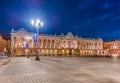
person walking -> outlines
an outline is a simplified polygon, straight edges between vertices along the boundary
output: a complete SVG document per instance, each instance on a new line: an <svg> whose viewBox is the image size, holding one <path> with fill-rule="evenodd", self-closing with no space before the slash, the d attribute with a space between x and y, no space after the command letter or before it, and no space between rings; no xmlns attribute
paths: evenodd
<svg viewBox="0 0 120 83"><path fill-rule="evenodd" d="M7 52L7 56L10 57L11 55L11 51L9 49Z"/></svg>

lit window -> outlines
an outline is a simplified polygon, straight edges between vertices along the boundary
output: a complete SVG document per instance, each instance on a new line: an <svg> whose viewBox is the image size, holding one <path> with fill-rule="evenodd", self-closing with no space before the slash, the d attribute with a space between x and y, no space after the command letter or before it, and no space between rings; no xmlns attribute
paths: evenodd
<svg viewBox="0 0 120 83"><path fill-rule="evenodd" d="M56 52L57 52L57 50L53 51Z"/></svg>
<svg viewBox="0 0 120 83"><path fill-rule="evenodd" d="M62 53L64 53L64 50L62 50Z"/></svg>
<svg viewBox="0 0 120 83"><path fill-rule="evenodd" d="M40 51L43 52L44 52L44 50Z"/></svg>

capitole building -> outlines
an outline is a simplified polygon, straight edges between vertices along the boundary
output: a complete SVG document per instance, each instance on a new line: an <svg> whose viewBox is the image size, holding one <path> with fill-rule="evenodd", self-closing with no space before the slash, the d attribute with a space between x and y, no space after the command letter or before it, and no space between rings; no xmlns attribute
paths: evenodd
<svg viewBox="0 0 120 83"><path fill-rule="evenodd" d="M34 38L33 34L35 33L27 32L24 28L20 28L22 29L16 30L12 29L11 34L11 50L12 56L30 55L32 56L36 54L35 50L37 46L37 48L40 56L41 55L48 56L46 55L53 56L59 56L57 55L62 56L103 56L107 55L108 51L107 49L103 49L103 40L100 38L96 39L88 38L83 38L76 36L75 36L70 32L67 33L67 35L62 34L60 35L51 35L43 34L39 34L37 40L37 45L36 43L35 41L34 43Z"/></svg>

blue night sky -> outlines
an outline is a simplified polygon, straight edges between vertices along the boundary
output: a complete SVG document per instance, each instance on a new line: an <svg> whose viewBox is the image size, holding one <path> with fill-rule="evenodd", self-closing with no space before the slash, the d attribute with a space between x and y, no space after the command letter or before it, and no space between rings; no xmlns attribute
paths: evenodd
<svg viewBox="0 0 120 83"><path fill-rule="evenodd" d="M35 31L34 27L32 27L30 23L31 19L36 19L40 18L44 23L44 27L39 29L40 34L41 33L48 34L59 34L63 33L66 34L67 32L71 32L75 35L78 35L82 37L87 37L96 38L100 37L104 39L105 40L112 40L119 39L120 37L120 0L0 0L0 34L1 32L4 36L6 32L8 35L13 27L15 29L23 28L27 29L29 31Z"/></svg>

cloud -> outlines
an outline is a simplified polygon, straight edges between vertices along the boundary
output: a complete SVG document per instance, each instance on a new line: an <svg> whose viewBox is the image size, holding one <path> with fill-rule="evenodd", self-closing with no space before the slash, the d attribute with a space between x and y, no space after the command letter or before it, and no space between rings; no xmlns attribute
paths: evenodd
<svg viewBox="0 0 120 83"><path fill-rule="evenodd" d="M113 6L113 3L109 1L108 1L102 5L103 10L104 9L108 9Z"/></svg>
<svg viewBox="0 0 120 83"><path fill-rule="evenodd" d="M114 21L119 20L120 20L120 16L118 16L111 19Z"/></svg>
<svg viewBox="0 0 120 83"><path fill-rule="evenodd" d="M108 31L110 32L104 31L106 32L102 32L102 33L98 35L107 40L112 39L116 40L116 39L120 38L120 31Z"/></svg>
<svg viewBox="0 0 120 83"><path fill-rule="evenodd" d="M106 13L108 14L104 14L100 16L94 17L90 20L86 22L88 23L85 24L98 24L104 20L111 19L111 18L113 14L114 13Z"/></svg>
<svg viewBox="0 0 120 83"><path fill-rule="evenodd" d="M87 0L85 1L80 1L78 4L79 11L80 10L82 10L92 5L97 1L95 0L90 1L92 0Z"/></svg>
<svg viewBox="0 0 120 83"><path fill-rule="evenodd" d="M104 20L109 18L114 14L112 13L107 13L109 14L105 14L99 17L99 20Z"/></svg>
<svg viewBox="0 0 120 83"><path fill-rule="evenodd" d="M108 2L104 4L103 7L104 9L108 9L110 6L110 4Z"/></svg>

